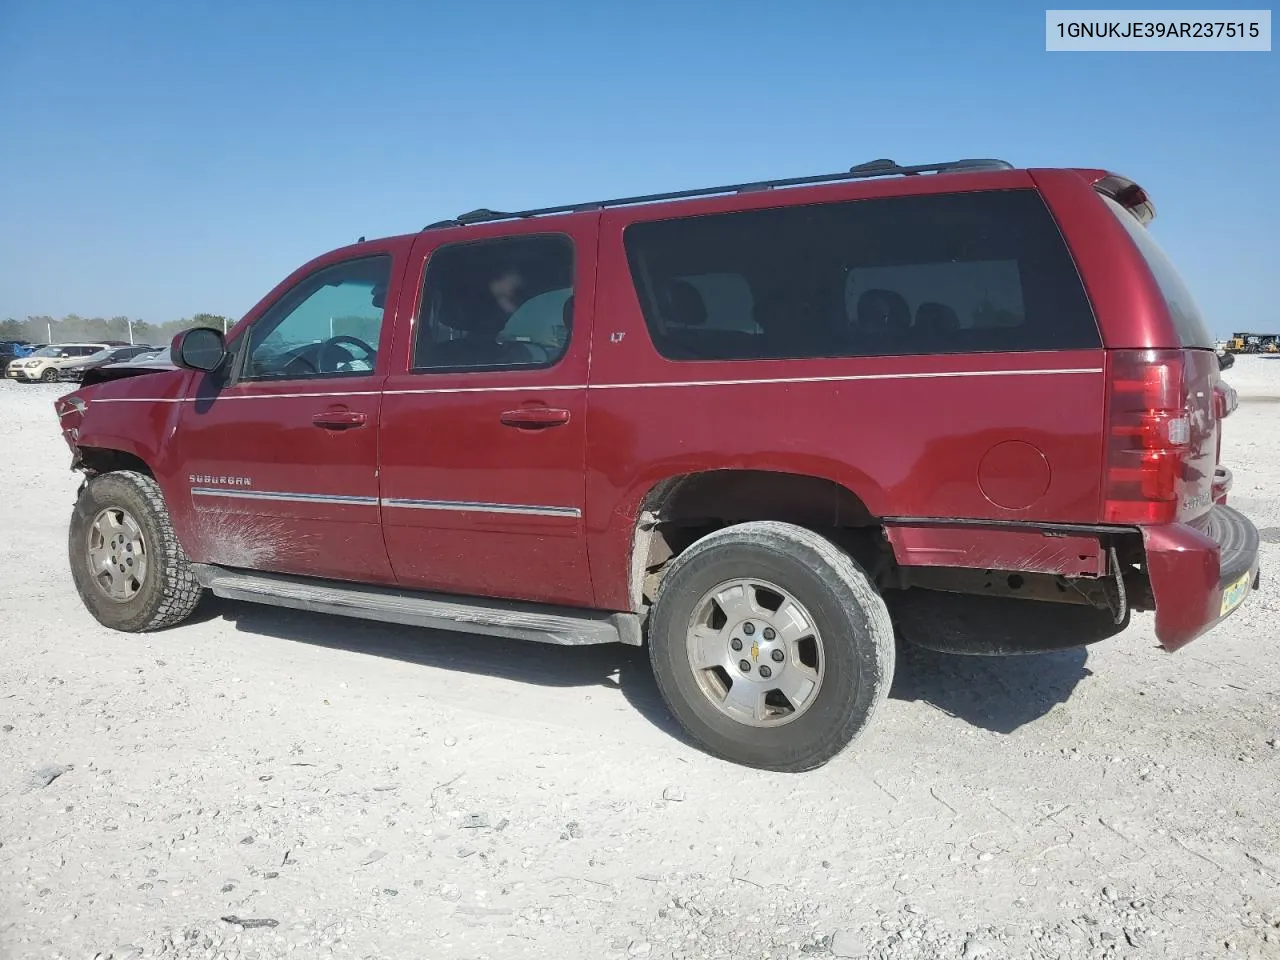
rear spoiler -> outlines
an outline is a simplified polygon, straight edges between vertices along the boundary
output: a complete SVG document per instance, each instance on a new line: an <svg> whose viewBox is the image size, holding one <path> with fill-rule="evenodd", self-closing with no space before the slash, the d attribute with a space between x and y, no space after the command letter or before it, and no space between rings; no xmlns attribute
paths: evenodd
<svg viewBox="0 0 1280 960"><path fill-rule="evenodd" d="M1133 181L1119 175L1109 173L1098 176L1092 183L1094 189L1118 203L1127 210L1145 227L1156 217L1155 206L1144 189Z"/></svg>

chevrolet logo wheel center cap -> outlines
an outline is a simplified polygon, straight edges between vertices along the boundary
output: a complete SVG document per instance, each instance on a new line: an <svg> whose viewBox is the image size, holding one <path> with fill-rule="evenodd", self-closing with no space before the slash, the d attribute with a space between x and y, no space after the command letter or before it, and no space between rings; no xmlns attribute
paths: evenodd
<svg viewBox="0 0 1280 960"><path fill-rule="evenodd" d="M737 624L730 632L730 656L737 666L739 675L755 681L768 681L775 683L786 665L787 658L784 642L774 627L764 620L747 620Z"/></svg>

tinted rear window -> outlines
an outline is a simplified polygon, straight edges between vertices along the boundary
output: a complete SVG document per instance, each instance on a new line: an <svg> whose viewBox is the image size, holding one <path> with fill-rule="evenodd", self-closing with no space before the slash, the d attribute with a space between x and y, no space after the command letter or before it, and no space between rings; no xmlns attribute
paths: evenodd
<svg viewBox="0 0 1280 960"><path fill-rule="evenodd" d="M1097 326L1073 262L1053 219L1035 190L1003 191L877 199L711 215L632 224L623 237L648 329L660 354L672 360L771 359L1078 349L1101 346Z"/></svg>
<svg viewBox="0 0 1280 960"><path fill-rule="evenodd" d="M1103 197L1104 201L1122 223L1145 260L1155 279L1167 304L1183 348L1212 348L1215 344L1213 335L1191 293L1172 262L1146 228L1120 204L1108 197Z"/></svg>

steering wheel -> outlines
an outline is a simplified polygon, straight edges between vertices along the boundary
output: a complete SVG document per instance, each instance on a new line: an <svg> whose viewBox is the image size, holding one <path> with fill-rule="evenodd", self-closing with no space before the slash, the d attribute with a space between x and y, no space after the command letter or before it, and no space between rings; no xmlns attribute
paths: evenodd
<svg viewBox="0 0 1280 960"><path fill-rule="evenodd" d="M364 354L366 359L371 360L376 356L376 350L364 341L356 337L348 335L337 335L326 340L320 344L316 354L316 365L318 372L336 372L338 365L344 360L338 359L330 366L326 361L326 356L333 348L344 345L350 345L359 348ZM359 359L349 352L345 351L347 360Z"/></svg>

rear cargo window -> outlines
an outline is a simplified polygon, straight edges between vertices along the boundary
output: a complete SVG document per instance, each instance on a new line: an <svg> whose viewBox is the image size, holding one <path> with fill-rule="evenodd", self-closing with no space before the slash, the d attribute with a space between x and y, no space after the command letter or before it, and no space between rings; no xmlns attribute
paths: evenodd
<svg viewBox="0 0 1280 960"><path fill-rule="evenodd" d="M1212 349L1216 342L1192 295L1172 262L1147 229L1120 204L1105 195L1103 200L1121 222L1145 260L1155 279L1167 304L1183 348Z"/></svg>
<svg viewBox="0 0 1280 960"><path fill-rule="evenodd" d="M1099 332L1076 270L1053 219L1035 190L1003 191L887 198L710 215L631 224L623 240L647 324L658 352L672 360L767 359L1079 349L1101 346Z"/></svg>

